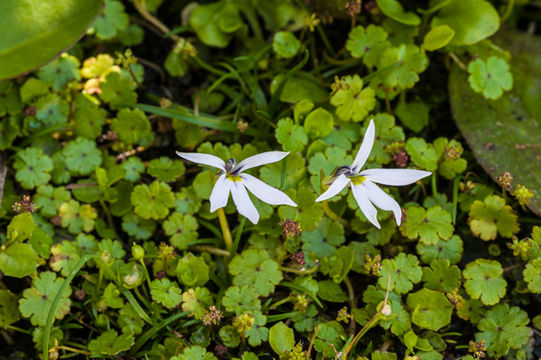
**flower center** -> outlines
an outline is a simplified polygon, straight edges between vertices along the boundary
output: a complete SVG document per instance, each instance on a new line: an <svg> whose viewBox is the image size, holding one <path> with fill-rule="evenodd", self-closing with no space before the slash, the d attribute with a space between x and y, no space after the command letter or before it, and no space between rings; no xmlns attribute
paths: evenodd
<svg viewBox="0 0 541 360"><path fill-rule="evenodd" d="M242 180L242 178L240 176L236 175L227 174L226 177L229 180L233 182L241 182Z"/></svg>
<svg viewBox="0 0 541 360"><path fill-rule="evenodd" d="M226 163L225 165L225 169L228 174L232 172L232 171L236 165L236 160L234 158L230 158Z"/></svg>
<svg viewBox="0 0 541 360"><path fill-rule="evenodd" d="M227 161L225 165L225 170L226 176L230 181L239 182L242 180L238 174L243 170L239 167L237 167L237 163L235 159L233 158L232 158L228 160Z"/></svg>
<svg viewBox="0 0 541 360"><path fill-rule="evenodd" d="M362 184L366 179L366 177L362 176L348 176L350 179L353 185L357 185L358 186Z"/></svg>

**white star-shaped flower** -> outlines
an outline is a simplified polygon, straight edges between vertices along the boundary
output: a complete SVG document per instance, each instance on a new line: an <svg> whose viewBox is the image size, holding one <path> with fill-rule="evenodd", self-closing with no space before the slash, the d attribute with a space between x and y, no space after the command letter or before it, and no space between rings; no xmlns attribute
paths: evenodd
<svg viewBox="0 0 541 360"><path fill-rule="evenodd" d="M273 205L283 205L298 206L286 194L251 175L243 173L243 171L259 166L279 161L289 154L289 152L271 151L248 157L237 164L235 159L230 159L226 162L216 156L209 154L176 152L180 157L193 162L210 166L217 168L221 170L220 175L213 188L210 198L210 212L214 212L218 209L226 206L230 192L239 213L249 219L252 223L257 224L259 217L259 213L250 199L248 194L247 189L258 198L264 202Z"/></svg>
<svg viewBox="0 0 541 360"><path fill-rule="evenodd" d="M393 211L398 227L401 222L402 213L399 205L395 200L376 185L375 183L385 185L398 186L411 184L427 176L431 175L432 172L409 169L368 169L361 172L360 171L370 154L374 142L375 134L375 125L371 119L365 135L365 136L358 152L351 166L342 166L337 169L332 183L328 189L315 200L320 201L326 200L340 193L346 186L350 185L354 196L362 212L371 223L379 229L381 228L377 220L377 207L383 210L389 211Z"/></svg>

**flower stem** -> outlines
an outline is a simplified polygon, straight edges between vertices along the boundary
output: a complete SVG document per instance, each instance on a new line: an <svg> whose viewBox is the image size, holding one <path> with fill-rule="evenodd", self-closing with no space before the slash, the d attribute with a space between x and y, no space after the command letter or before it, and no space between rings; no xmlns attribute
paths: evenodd
<svg viewBox="0 0 541 360"><path fill-rule="evenodd" d="M385 92L385 99L386 109L388 113L392 115L392 111L390 103L390 101L389 97L388 92Z"/></svg>
<svg viewBox="0 0 541 360"><path fill-rule="evenodd" d="M225 257L229 257L231 255L228 251L214 247L206 245L194 245L196 246L191 246L192 249L203 252L208 252L208 253L216 255Z"/></svg>
<svg viewBox="0 0 541 360"><path fill-rule="evenodd" d="M306 352L307 358L310 359L314 341L316 338L317 334L319 331L319 326L317 326L311 338L308 348ZM345 357L344 359L346 359Z"/></svg>
<svg viewBox="0 0 541 360"><path fill-rule="evenodd" d="M110 228L114 231L115 231L114 224L111 214L104 200L102 199L100 199L100 206L101 204L103 210L106 215L107 221Z"/></svg>
<svg viewBox="0 0 541 360"><path fill-rule="evenodd" d="M453 203L452 212L452 222L454 226L456 223L457 212L458 202L458 193L460 182L462 178L461 176L455 178L453 184L453 192L452 205Z"/></svg>
<svg viewBox="0 0 541 360"><path fill-rule="evenodd" d="M0 329L0 334L4 339L4 340L9 346L13 346L15 343L13 339L5 329Z"/></svg>
<svg viewBox="0 0 541 360"><path fill-rule="evenodd" d="M515 1L516 0L508 0L508 5L504 13L501 18L501 23L503 23L508 19L511 14L514 7Z"/></svg>
<svg viewBox="0 0 541 360"><path fill-rule="evenodd" d="M379 310L374 315L364 326L357 334L349 344L349 345L343 353L342 355L342 359L347 359L347 356L353 348L358 340L370 329L377 324L377 323L382 317L382 312L387 303L390 290L390 274L388 274L387 285L386 293L382 304Z"/></svg>
<svg viewBox="0 0 541 360"><path fill-rule="evenodd" d="M317 271L319 267L318 265L317 265L312 268L308 270L295 269L283 266L279 266L281 267L279 268L281 271L293 273L301 275L305 275L313 273Z"/></svg>
<svg viewBox="0 0 541 360"><path fill-rule="evenodd" d="M83 355L90 356L91 354L91 353L86 351L77 349L72 347L64 346L57 346L57 350L58 349L69 351L74 353L78 353Z"/></svg>
<svg viewBox="0 0 541 360"><path fill-rule="evenodd" d="M273 304L269 307L269 310L274 309L280 306L281 305L291 301L293 298L290 296L289 296L285 298L281 300L280 300Z"/></svg>
<svg viewBox="0 0 541 360"><path fill-rule="evenodd" d="M224 71L218 69L212 66L204 61L199 57L197 55L190 58L192 59L200 66L204 69L216 75L221 76L228 75L228 73Z"/></svg>
<svg viewBox="0 0 541 360"><path fill-rule="evenodd" d="M169 33L170 29L159 20L147 11L147 9L142 4L140 0L134 0L133 2L136 9L143 18L144 18L165 34ZM174 41L178 41L179 37L178 36L174 34L170 36Z"/></svg>
<svg viewBox="0 0 541 360"><path fill-rule="evenodd" d="M218 216L222 232L223 239L227 250L230 254L233 249L233 242L231 234L225 213L223 208L218 208L217 211Z"/></svg>
<svg viewBox="0 0 541 360"><path fill-rule="evenodd" d="M349 228L350 226L348 222L344 219L342 218L333 211L330 208L327 201L326 200L321 202L324 213L331 219L338 222L344 226L345 228Z"/></svg>
<svg viewBox="0 0 541 360"><path fill-rule="evenodd" d="M435 171L432 175L432 194L435 198L438 194L437 187L436 175Z"/></svg>
<svg viewBox="0 0 541 360"><path fill-rule="evenodd" d="M357 304L355 298L355 292L352 284L349 278L346 276L343 280L343 281L346 286L348 294L348 301L351 309L357 308ZM355 333L356 321L353 317L351 317L348 331L351 336Z"/></svg>
<svg viewBox="0 0 541 360"><path fill-rule="evenodd" d="M151 284L150 275L147 268L145 263L143 259L142 258L138 260L142 266L143 267L146 278L149 291L151 290Z"/></svg>
<svg viewBox="0 0 541 360"><path fill-rule="evenodd" d="M244 227L246 222L246 218L244 217L243 216L238 227L237 228L235 235L235 237L232 250L232 254L236 254L237 252L240 241Z"/></svg>
<svg viewBox="0 0 541 360"><path fill-rule="evenodd" d="M459 59L457 55L452 52L449 52L449 55L454 62L462 69L466 71L467 71L467 68L465 64Z"/></svg>

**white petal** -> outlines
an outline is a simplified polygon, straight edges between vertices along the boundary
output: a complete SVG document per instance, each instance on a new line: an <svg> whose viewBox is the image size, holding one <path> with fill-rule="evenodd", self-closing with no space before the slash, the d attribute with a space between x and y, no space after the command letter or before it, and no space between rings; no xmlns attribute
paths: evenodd
<svg viewBox="0 0 541 360"><path fill-rule="evenodd" d="M431 172L418 170L408 169L369 169L360 173L361 176L365 176L369 180L381 184L386 185L397 186L408 185L414 183L419 180L432 174Z"/></svg>
<svg viewBox="0 0 541 360"><path fill-rule="evenodd" d="M177 151L176 154L181 157L185 159L193 162L210 166L221 169L225 171L225 162L221 159L215 156L210 154L194 153L186 153Z"/></svg>
<svg viewBox="0 0 541 360"><path fill-rule="evenodd" d="M248 169L266 164L273 163L281 160L289 154L289 152L273 151L269 151L271 152L266 152L251 156L241 161L234 170L244 171Z"/></svg>
<svg viewBox="0 0 541 360"><path fill-rule="evenodd" d="M228 201L229 193L231 189L233 182L226 178L226 174L222 174L218 179L215 184L209 199L210 201L210 212L214 212L219 208L225 207Z"/></svg>
<svg viewBox="0 0 541 360"><path fill-rule="evenodd" d="M389 211L393 211L397 225L400 226L402 214L400 206L391 196L386 193L376 185L370 181L367 180L362 183L362 186L366 187L368 196L370 201L377 207L383 210Z"/></svg>
<svg viewBox="0 0 541 360"><path fill-rule="evenodd" d="M370 154L371 150L373 146L375 135L375 126L373 120L371 119L361 145L357 154L351 166L353 171L356 173L358 173L364 165Z"/></svg>
<svg viewBox="0 0 541 360"><path fill-rule="evenodd" d="M248 174L241 174L242 182L250 192L251 192L258 198L264 202L273 205L288 205L296 207L298 205L290 199L285 193L267 184L253 176Z"/></svg>
<svg viewBox="0 0 541 360"><path fill-rule="evenodd" d="M368 196L366 187L361 186L352 184L351 188L352 188L353 195L357 202L361 210L367 219L375 226L379 229L381 229L380 225L377 219L377 210L370 201Z"/></svg>
<svg viewBox="0 0 541 360"><path fill-rule="evenodd" d="M331 198L339 193L352 181L343 174L340 174L334 181L326 191L318 197L315 201L318 202Z"/></svg>
<svg viewBox="0 0 541 360"><path fill-rule="evenodd" d="M257 210L249 197L248 193L244 185L240 181L236 181L232 183L231 191L233 199L239 213L244 216L248 218L252 223L257 224L259 217Z"/></svg>

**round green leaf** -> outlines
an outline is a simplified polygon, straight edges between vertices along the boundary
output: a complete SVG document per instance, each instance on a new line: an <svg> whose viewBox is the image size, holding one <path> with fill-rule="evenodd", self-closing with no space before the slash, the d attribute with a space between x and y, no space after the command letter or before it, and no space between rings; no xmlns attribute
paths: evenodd
<svg viewBox="0 0 541 360"><path fill-rule="evenodd" d="M295 36L292 32L282 31L276 33L273 39L273 49L275 53L284 58L291 58L297 54L300 48L301 44L299 40Z"/></svg>
<svg viewBox="0 0 541 360"><path fill-rule="evenodd" d="M5 0L0 3L0 12L2 19L0 26L0 79L11 78L30 71L44 64L57 56L76 42L90 25L99 13L103 5L102 0L70 1L57 1L53 2L37 0Z"/></svg>
<svg viewBox="0 0 541 360"><path fill-rule="evenodd" d="M20 243L14 243L1 253L0 254L0 269L5 275L20 278L29 275L34 272L38 263L38 258L31 245Z"/></svg>
<svg viewBox="0 0 541 360"><path fill-rule="evenodd" d="M304 124L304 129L307 134L312 138L321 138L325 137L331 133L334 128L334 120L333 115L323 108L318 108L307 115Z"/></svg>
<svg viewBox="0 0 541 360"><path fill-rule="evenodd" d="M411 12L406 12L400 2L396 0L375 0L380 10L386 15L396 21L406 25L416 26L420 24L421 20L419 16Z"/></svg>
<svg viewBox="0 0 541 360"><path fill-rule="evenodd" d="M447 45L451 41L454 36L455 32L452 28L447 25L440 25L433 28L425 35L423 44L422 44L421 48L429 51L433 51L441 48Z"/></svg>
<svg viewBox="0 0 541 360"><path fill-rule="evenodd" d="M191 12L189 21L191 26L201 41L206 45L223 48L227 46L233 35L232 33L244 25L239 15L239 9L234 2L220 1L195 7Z"/></svg>
<svg viewBox="0 0 541 360"><path fill-rule="evenodd" d="M450 323L453 307L442 292L441 292L424 288L422 290L409 294L407 300L407 305L413 310L412 315L412 322L420 327L436 331Z"/></svg>
<svg viewBox="0 0 541 360"><path fill-rule="evenodd" d="M277 354L281 355L288 351L291 351L295 345L295 341L293 329L292 329L287 326L282 322L279 322L270 328L269 337L269 343L272 348Z"/></svg>
<svg viewBox="0 0 541 360"><path fill-rule="evenodd" d="M306 72L298 71L286 80L286 82L280 94L280 101L288 103L296 103L302 100L307 100L315 102L324 98L328 95L327 90L319 84L314 76ZM275 93L279 87L280 83L285 79L285 73L278 74L272 81L270 88L271 94Z"/></svg>
<svg viewBox="0 0 541 360"><path fill-rule="evenodd" d="M19 320L20 316L17 307L17 296L7 290L0 289L0 328L4 328L9 325Z"/></svg>
<svg viewBox="0 0 541 360"><path fill-rule="evenodd" d="M472 0L468 1L458 0L453 0L451 4L442 8L437 17L434 18L431 24L433 28L442 25L446 25L453 29L456 33L449 43L450 45L469 45L474 44L494 34L498 29L500 25L500 18L498 13L488 1L484 0Z"/></svg>

